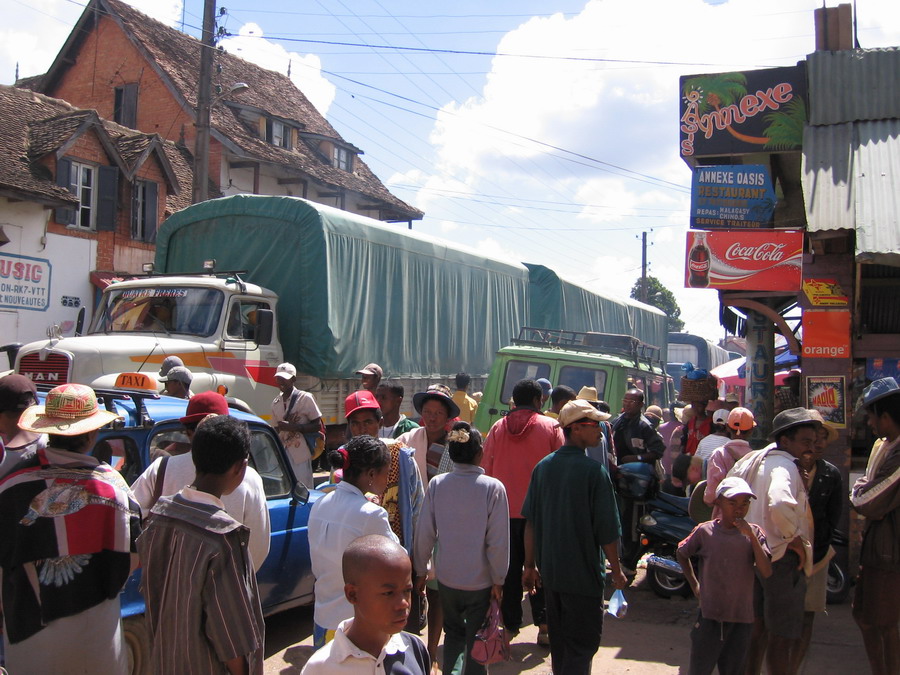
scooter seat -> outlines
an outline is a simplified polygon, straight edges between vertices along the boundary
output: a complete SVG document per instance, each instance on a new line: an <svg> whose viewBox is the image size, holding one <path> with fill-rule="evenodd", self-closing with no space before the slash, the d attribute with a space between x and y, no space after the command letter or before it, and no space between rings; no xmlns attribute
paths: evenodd
<svg viewBox="0 0 900 675"><path fill-rule="evenodd" d="M662 492L658 492L656 499L664 504L674 508L686 514L688 513L689 502L689 498L677 496Z"/></svg>

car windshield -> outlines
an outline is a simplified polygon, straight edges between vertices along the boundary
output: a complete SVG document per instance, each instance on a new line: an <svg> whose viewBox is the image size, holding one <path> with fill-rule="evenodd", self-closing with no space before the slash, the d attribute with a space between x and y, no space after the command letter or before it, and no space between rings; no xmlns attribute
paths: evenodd
<svg viewBox="0 0 900 675"><path fill-rule="evenodd" d="M222 291L213 289L185 287L159 287L110 289L104 295L90 332L94 334L139 333L185 334L208 337L217 329L224 300Z"/></svg>

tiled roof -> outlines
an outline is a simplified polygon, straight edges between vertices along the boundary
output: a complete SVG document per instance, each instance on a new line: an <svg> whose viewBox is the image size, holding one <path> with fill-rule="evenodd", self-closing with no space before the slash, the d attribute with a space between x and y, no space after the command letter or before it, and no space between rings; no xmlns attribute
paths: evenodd
<svg viewBox="0 0 900 675"><path fill-rule="evenodd" d="M211 122L214 131L231 140L249 158L280 165L286 169L306 174L324 183L360 193L383 202L400 217L418 219L424 215L392 194L358 156L355 161L355 171L351 173L333 167L302 141L292 150L278 148L262 140L238 118L236 112L222 102L212 109ZM216 80L224 87L239 82L249 83L250 87L239 94L240 104L264 110L271 115L297 123L302 131L320 135L347 144L288 77L253 64L229 53L217 51L215 62L222 69ZM164 73L191 109L195 107L201 43L196 39L152 19L119 0L95 0L121 22L123 27ZM85 11L94 11L92 2Z"/></svg>
<svg viewBox="0 0 900 675"><path fill-rule="evenodd" d="M154 134L145 134L99 118L96 111L75 108L63 101L51 98L27 89L0 85L0 119L4 120L0 128L0 192L12 193L51 205L77 204L77 198L67 190L56 185L52 173L38 161L61 148L86 124L102 125L102 129L125 169L132 173L149 146L159 146L172 169L171 177L176 180L179 193L175 194L171 185L167 191L167 212L172 213L189 205L193 172L190 155L184 150Z"/></svg>
<svg viewBox="0 0 900 675"><path fill-rule="evenodd" d="M78 201L68 190L58 187L47 169L36 162L34 154L29 151L30 127L33 122L72 113L74 109L65 102L47 97L29 90L0 85L0 118L3 122L0 126L0 192L8 196L13 194L45 204L62 206ZM45 135L38 133L42 139Z"/></svg>

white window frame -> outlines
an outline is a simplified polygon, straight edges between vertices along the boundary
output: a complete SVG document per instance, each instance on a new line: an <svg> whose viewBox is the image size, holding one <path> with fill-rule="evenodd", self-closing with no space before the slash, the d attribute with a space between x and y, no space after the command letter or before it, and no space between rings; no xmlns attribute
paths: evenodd
<svg viewBox="0 0 900 675"><path fill-rule="evenodd" d="M352 164L352 154L348 149L334 144L332 163L334 167L348 172L351 170Z"/></svg>
<svg viewBox="0 0 900 675"><path fill-rule="evenodd" d="M79 204L75 211L75 222L68 227L92 231L96 230L99 171L97 166L79 161L72 160L70 164L69 185L69 190L79 198ZM89 184L85 185L85 176L89 176ZM85 204L85 191L87 191L87 199L89 203Z"/></svg>

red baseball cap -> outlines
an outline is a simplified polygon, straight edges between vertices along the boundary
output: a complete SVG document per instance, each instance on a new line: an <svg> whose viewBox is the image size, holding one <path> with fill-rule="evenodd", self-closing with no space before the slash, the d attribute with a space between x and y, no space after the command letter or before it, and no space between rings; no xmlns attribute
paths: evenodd
<svg viewBox="0 0 900 675"><path fill-rule="evenodd" d="M359 390L346 397L344 405L345 409L345 417L348 418L355 412L362 409L381 409L373 393L367 390Z"/></svg>
<svg viewBox="0 0 900 675"><path fill-rule="evenodd" d="M207 391L195 395L190 398L187 407L185 416L180 418L180 422L184 425L201 422L208 415L229 415L229 410L228 405L224 396L214 391Z"/></svg>

